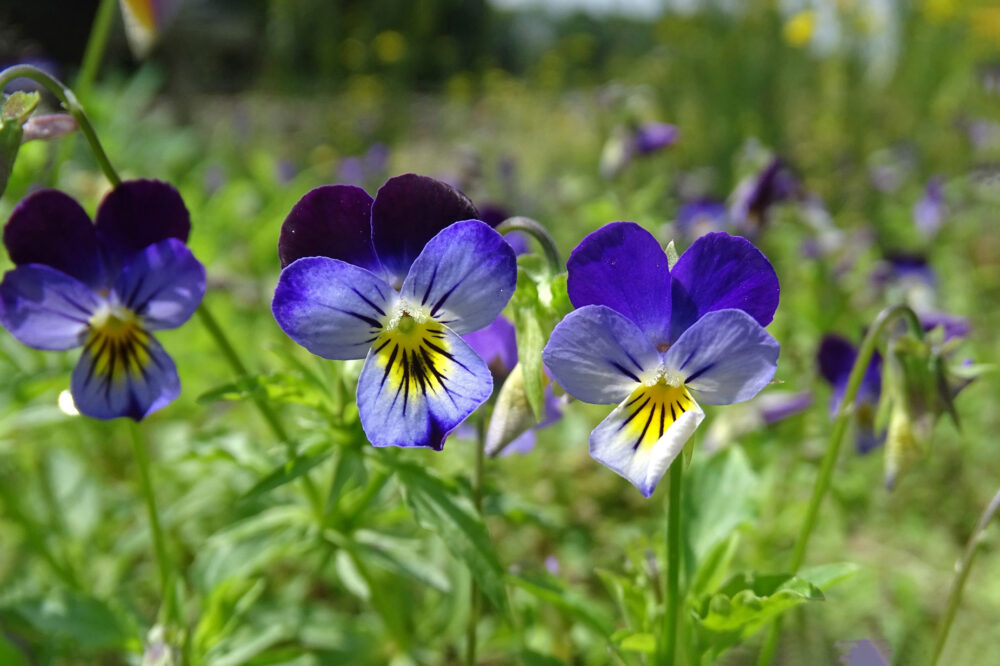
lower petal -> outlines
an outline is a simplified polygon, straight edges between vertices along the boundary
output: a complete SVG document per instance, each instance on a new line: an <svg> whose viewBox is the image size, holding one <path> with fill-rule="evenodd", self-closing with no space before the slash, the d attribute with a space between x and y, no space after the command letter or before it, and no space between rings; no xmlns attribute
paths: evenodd
<svg viewBox="0 0 1000 666"><path fill-rule="evenodd" d="M492 376L484 361L452 330L431 320L381 332L366 360L358 384L357 399L361 423L370 442L376 446L425 447L440 450L447 435L489 397L492 391Z"/></svg>
<svg viewBox="0 0 1000 666"><path fill-rule="evenodd" d="M686 389L661 383L656 385L639 387L593 430L590 439L590 453L593 458L631 482L647 497L651 495L667 469L704 418L704 413Z"/></svg>
<svg viewBox="0 0 1000 666"><path fill-rule="evenodd" d="M113 327L94 328L89 334L82 354L72 374L71 391L77 408L83 415L101 419L128 417L138 421L168 404L179 395L180 383L174 363L157 341L136 323L118 321Z"/></svg>

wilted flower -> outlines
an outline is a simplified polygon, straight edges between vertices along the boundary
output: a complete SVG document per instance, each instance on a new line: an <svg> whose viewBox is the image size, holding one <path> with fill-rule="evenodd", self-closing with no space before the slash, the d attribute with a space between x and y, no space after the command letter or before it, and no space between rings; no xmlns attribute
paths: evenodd
<svg viewBox="0 0 1000 666"><path fill-rule="evenodd" d="M780 345L762 328L772 320L779 298L778 279L767 259L747 240L720 232L701 237L681 256L671 271L665 252L651 233L631 222L612 223L587 236L569 258L569 297L576 308L556 326L542 356L553 377L573 396L587 403L619 405L590 435L590 455L633 483L647 498L705 416L697 401L721 405L749 400L768 384L775 372Z"/></svg>
<svg viewBox="0 0 1000 666"><path fill-rule="evenodd" d="M366 358L358 384L357 400L362 426L374 446L420 446L440 450L447 435L491 395L492 381L488 366L459 336L483 328L495 320L513 293L516 281L516 257L499 233L477 219L477 210L465 196L445 183L411 173L388 180L373 198L357 186L335 185L315 188L298 201L282 225L278 254L283 266L271 308L278 323L291 338L317 356L340 360Z"/></svg>
<svg viewBox="0 0 1000 666"><path fill-rule="evenodd" d="M178 192L168 184L147 179L124 182L108 194L98 208L96 224L91 223L85 211L70 197L56 190L44 190L26 197L14 210L4 230L3 241L16 268L6 273L0 286L0 321L20 342L40 350L66 350L83 345L82 354L72 374L71 391L78 411L92 417L106 419L126 416L137 421L168 404L179 394L180 386L174 363L150 332L178 327L194 313L205 292L205 270L185 245L190 227L188 212Z"/></svg>
<svg viewBox="0 0 1000 666"><path fill-rule="evenodd" d="M876 434L875 420L882 389L881 355L875 351L866 370L858 390L854 405L855 443L856 450L861 454L866 454L881 444L885 439L885 432ZM845 394L850 374L857 357L857 349L851 342L838 335L831 334L824 337L818 350L817 359L820 373L833 388L830 403L830 414L833 419L839 410Z"/></svg>
<svg viewBox="0 0 1000 666"><path fill-rule="evenodd" d="M485 360L493 375L494 384L502 384L486 434L485 445L487 455L505 455L530 452L536 446L534 429L545 427L557 421L562 416L558 399L554 396L550 384L545 388L545 416L537 423L525 393L523 378L518 362L518 353L514 326L502 315L487 327L462 337L476 353Z"/></svg>

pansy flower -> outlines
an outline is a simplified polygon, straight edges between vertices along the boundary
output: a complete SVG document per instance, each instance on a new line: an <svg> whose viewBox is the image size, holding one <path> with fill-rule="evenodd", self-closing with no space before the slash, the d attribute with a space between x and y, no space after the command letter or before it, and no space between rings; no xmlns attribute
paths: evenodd
<svg viewBox="0 0 1000 666"><path fill-rule="evenodd" d="M39 350L66 350L82 346L83 351L71 377L71 391L77 410L90 417L106 419L126 416L137 421L168 404L179 394L180 386L175 364L152 335L154 330L176 328L188 320L202 300L205 289L205 270L185 245L190 228L189 214L177 190L164 182L136 179L120 184L105 197L98 209L95 225L77 202L62 192L47 189L30 195L16 206L3 231L3 241L16 268L6 273L0 285L0 323L21 342Z"/></svg>
<svg viewBox="0 0 1000 666"><path fill-rule="evenodd" d="M441 448L447 435L492 394L492 380L488 366L461 337L494 321L512 295L516 281L516 258L512 249L497 232L478 219L475 207L463 194L443 182L411 173L389 179L373 198L361 188L340 184L311 189L292 209L282 227L278 253L283 266L272 304L273 315L286 334L315 355L334 360L365 359L357 389L357 402L362 426L372 445Z"/></svg>
<svg viewBox="0 0 1000 666"><path fill-rule="evenodd" d="M764 168L741 181L734 190L731 196L730 217L746 234L753 234L760 230L768 220L770 209L775 205L799 196L800 192L799 182L789 166L778 157L771 159Z"/></svg>
<svg viewBox="0 0 1000 666"><path fill-rule="evenodd" d="M568 260L568 292L575 309L556 326L542 356L554 379L571 395L587 403L618 405L590 435L590 452L594 458L633 483L647 497L703 419L700 403L719 405L747 401L772 380L780 347L764 328L772 319L778 303L779 287L776 274L765 256L745 239L717 231L697 239L670 269L666 254L652 234L632 222L611 223L586 237Z"/></svg>
<svg viewBox="0 0 1000 666"><path fill-rule="evenodd" d="M866 454L885 441L885 432L875 433L875 418L882 391L882 356L876 351L873 355L859 386L854 406L855 440L856 451L861 454ZM821 374L832 387L830 403L830 414L833 419L839 410L845 394L850 374L857 357L857 349L853 344L841 336L831 334L824 337L820 345L817 356L818 366Z"/></svg>

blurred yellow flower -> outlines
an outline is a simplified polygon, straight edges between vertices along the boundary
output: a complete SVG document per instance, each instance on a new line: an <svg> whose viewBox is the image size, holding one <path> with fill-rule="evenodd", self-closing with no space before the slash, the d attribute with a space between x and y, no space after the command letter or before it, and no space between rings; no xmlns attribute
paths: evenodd
<svg viewBox="0 0 1000 666"><path fill-rule="evenodd" d="M386 64L393 64L400 61L404 57L406 50L406 41L404 36L399 32L392 30L386 30L378 34L375 38L373 43L375 54L380 61Z"/></svg>
<svg viewBox="0 0 1000 666"><path fill-rule="evenodd" d="M787 43L796 47L800 47L808 43L811 39L815 30L816 13L812 10L802 10L791 17L787 20L784 26L784 37Z"/></svg>

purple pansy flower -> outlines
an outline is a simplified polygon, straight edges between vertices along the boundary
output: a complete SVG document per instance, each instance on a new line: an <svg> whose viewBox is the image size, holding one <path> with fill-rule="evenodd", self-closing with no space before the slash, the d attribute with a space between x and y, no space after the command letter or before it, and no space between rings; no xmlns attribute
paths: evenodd
<svg viewBox="0 0 1000 666"><path fill-rule="evenodd" d="M568 260L568 296L576 308L556 326L542 356L550 372L569 394L587 403L619 405L590 435L590 452L594 458L633 483L648 498L664 473L705 416L697 401L721 405L749 400L770 382L776 370L780 345L763 329L772 319L779 299L779 283L770 262L749 241L720 231L697 239L670 270L666 254L654 236L634 222L611 223L586 237Z"/></svg>
<svg viewBox="0 0 1000 666"><path fill-rule="evenodd" d="M633 130L632 143L632 151L638 155L649 155L672 145L676 142L678 135L678 129L675 125L659 122L642 122Z"/></svg>
<svg viewBox="0 0 1000 666"><path fill-rule="evenodd" d="M447 435L492 394L492 379L487 365L460 336L491 324L512 296L516 281L516 259L512 249L497 232L478 219L475 207L462 193L440 181L410 173L387 180L373 198L361 188L341 184L312 189L293 208L283 224L278 249L283 268L272 303L273 314L284 332L315 355L334 360L365 359L356 396L362 425L372 445L441 448Z"/></svg>
<svg viewBox="0 0 1000 666"><path fill-rule="evenodd" d="M490 325L480 330L468 334L462 337L478 355L485 360L494 378L494 383L503 383L518 363L518 353L515 328L511 322L501 315ZM492 423L486 437L486 454L503 457L516 453L526 454L534 448L536 441L534 430L553 424L562 417L560 402L553 393L550 383L545 389L544 415L541 421L526 429L512 441L505 429L511 423Z"/></svg>
<svg viewBox="0 0 1000 666"><path fill-rule="evenodd" d="M88 416L105 419L127 416L137 421L170 403L179 393L180 385L175 365L150 332L178 327L190 317L201 302L205 289L205 270L185 245L190 228L189 214L177 190L164 182L134 179L118 186L100 203L95 225L77 202L62 192L47 189L30 195L17 205L4 229L3 241L16 268L6 273L0 285L0 323L22 343L40 350L66 350L83 345L83 352L72 374L71 391L78 411Z"/></svg>
<svg viewBox="0 0 1000 666"><path fill-rule="evenodd" d="M792 199L800 194L799 183L791 169L782 159L775 157L761 170L749 176L739 183L731 196L730 217L745 233L750 234L759 230L767 221L770 208L776 204Z"/></svg>
<svg viewBox="0 0 1000 666"><path fill-rule="evenodd" d="M886 433L875 433L875 417L882 390L882 356L876 351L873 355L863 377L856 396L854 413L856 450L861 454L866 454L884 442ZM853 344L841 336L831 334L824 337L819 348L817 358L820 372L833 389L830 402L830 414L833 419L839 409L847 387L849 377L857 356L857 349Z"/></svg>
<svg viewBox="0 0 1000 666"><path fill-rule="evenodd" d="M930 178L926 185L923 196L913 206L912 214L917 230L926 236L933 236L941 228L945 215L945 207L943 187L940 178Z"/></svg>

